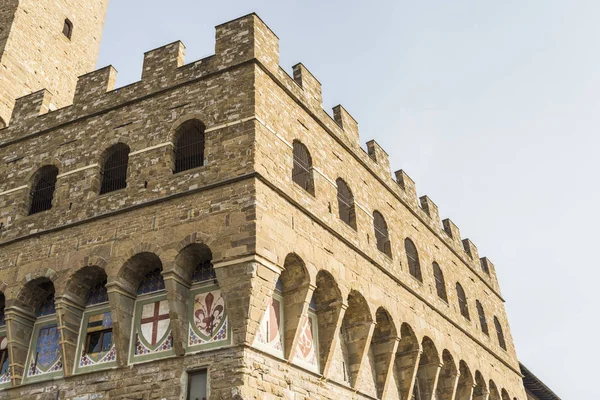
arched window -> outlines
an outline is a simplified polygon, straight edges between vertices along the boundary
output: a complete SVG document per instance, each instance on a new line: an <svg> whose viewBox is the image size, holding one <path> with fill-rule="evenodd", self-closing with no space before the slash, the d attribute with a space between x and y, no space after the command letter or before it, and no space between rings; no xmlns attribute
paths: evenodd
<svg viewBox="0 0 600 400"><path fill-rule="evenodd" d="M38 297L29 304L35 308L36 319L33 328L32 337L26 364L24 382L29 382L50 379L63 376L63 364L61 347L60 342L60 332L57 321L55 304L54 287L53 283L46 278L39 278L36 280L30 281L29 285L24 289L32 295Z"/></svg>
<svg viewBox="0 0 600 400"><path fill-rule="evenodd" d="M421 271L418 254L416 247L410 239L406 238L405 241L405 249L407 257L408 265L410 274L418 280L422 282L422 276Z"/></svg>
<svg viewBox="0 0 600 400"><path fill-rule="evenodd" d="M123 144L116 144L107 150L105 159L101 169L101 181L102 179L100 194L102 194L126 188L127 184L127 173L129 154L129 147Z"/></svg>
<svg viewBox="0 0 600 400"><path fill-rule="evenodd" d="M382 252L391 258L392 257L391 248L391 244L387 224L382 214L377 211L373 212L374 224L374 232L376 240L378 250Z"/></svg>
<svg viewBox="0 0 600 400"><path fill-rule="evenodd" d="M337 186L337 196L338 200L339 216L341 220L350 226L354 229L356 229L356 219L354 201L353 195L345 181L340 178L338 178L336 182Z"/></svg>
<svg viewBox="0 0 600 400"><path fill-rule="evenodd" d="M484 310L482 304L478 301L480 300L476 300L476 305L478 313L479 320L482 332L485 334L489 336L489 332L487 323Z"/></svg>
<svg viewBox="0 0 600 400"><path fill-rule="evenodd" d="M313 195L314 195L314 189L312 159L310 154L305 145L297 141L293 141L293 161L292 180L306 191Z"/></svg>
<svg viewBox="0 0 600 400"><path fill-rule="evenodd" d="M184 122L178 129L175 137L174 146L174 173L180 172L199 167L204 165L205 135L205 126L198 120L194 119Z"/></svg>
<svg viewBox="0 0 600 400"><path fill-rule="evenodd" d="M443 300L447 302L448 301L447 296L446 288L443 273L439 265L435 262L433 262L433 271L436 287L437 296Z"/></svg>
<svg viewBox="0 0 600 400"><path fill-rule="evenodd" d="M86 266L74 273L68 287L77 287L71 294L78 305L85 307L80 321L79 344L76 355L75 373L95 371L116 366L117 357L115 344L113 338L113 331L112 316L108 302L108 296L106 287L107 275L102 268L95 266Z"/></svg>
<svg viewBox="0 0 600 400"><path fill-rule="evenodd" d="M494 320L495 328L497 332L498 341L501 348L505 350L507 349L505 339L503 333L502 327L497 317L494 317Z"/></svg>
<svg viewBox="0 0 600 400"><path fill-rule="evenodd" d="M460 283L456 283L456 290L458 299L459 307L461 314L464 317L468 320L470 320L470 318L467 301L466 295L464 290Z"/></svg>
<svg viewBox="0 0 600 400"><path fill-rule="evenodd" d="M45 166L39 169L35 176L34 181L30 195L30 202L29 215L35 214L44 211L52 209L52 202L54 195L58 173L58 169L54 166L48 165L50 166Z"/></svg>
<svg viewBox="0 0 600 400"><path fill-rule="evenodd" d="M69 39L69 41L72 37L73 31L73 24L69 19L65 19L63 27L63 35Z"/></svg>

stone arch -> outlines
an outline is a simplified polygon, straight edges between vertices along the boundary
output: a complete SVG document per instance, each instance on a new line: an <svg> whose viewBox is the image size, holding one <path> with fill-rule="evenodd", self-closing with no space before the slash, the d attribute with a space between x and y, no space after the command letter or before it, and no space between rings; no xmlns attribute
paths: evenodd
<svg viewBox="0 0 600 400"><path fill-rule="evenodd" d="M373 317L368 304L362 294L355 290L351 290L347 300L348 306L344 314L340 334L340 341L343 357L342 366L346 383L349 383L351 387L356 387L360 373L360 369L366 354L371 338L373 330Z"/></svg>
<svg viewBox="0 0 600 400"><path fill-rule="evenodd" d="M500 393L494 381L490 379L489 382L489 394L488 399L491 400L501 400Z"/></svg>
<svg viewBox="0 0 600 400"><path fill-rule="evenodd" d="M464 360L459 361L459 374L460 374L457 387L455 400L471 400L473 395L473 390L475 383L474 378L468 366Z"/></svg>
<svg viewBox="0 0 600 400"><path fill-rule="evenodd" d="M204 243L193 242L188 244L180 250L171 266L166 266L163 275L167 275L172 272L182 279L188 286L192 284L192 279L196 269L200 264L205 262L212 263L213 254L210 248Z"/></svg>
<svg viewBox="0 0 600 400"><path fill-rule="evenodd" d="M408 400L412 398L413 394L413 389L421 353L421 347L414 331L408 323L402 323L400 333L400 339L395 357L394 376L398 393L401 400Z"/></svg>
<svg viewBox="0 0 600 400"><path fill-rule="evenodd" d="M457 387L458 379L459 375L457 366L451 353L445 348L442 353L442 361L443 365L439 375L436 393L439 400L453 400L453 396Z"/></svg>
<svg viewBox="0 0 600 400"><path fill-rule="evenodd" d="M187 113L177 118L171 125L169 132L169 139L171 143L174 143L179 128L185 123L189 121L196 120L200 121L202 123L206 126L207 116L202 114L198 112L190 112L192 113Z"/></svg>
<svg viewBox="0 0 600 400"><path fill-rule="evenodd" d="M45 166L53 166L57 168L60 174L63 170L63 165L62 161L58 158L54 157L47 157L35 163L25 177L24 181L25 181L28 188L31 189L32 186L35 179L35 176L39 170Z"/></svg>
<svg viewBox="0 0 600 400"><path fill-rule="evenodd" d="M136 244L127 249L124 254L124 259L128 261L132 259L136 256L140 254L147 253L151 253L155 255L160 259L162 264L163 253L163 249L156 243L143 241Z"/></svg>
<svg viewBox="0 0 600 400"><path fill-rule="evenodd" d="M413 390L413 393L417 399L428 399L433 398L442 364L439 353L434 343L431 338L425 336L422 341L422 351L417 370L417 374Z"/></svg>
<svg viewBox="0 0 600 400"><path fill-rule="evenodd" d="M313 299L317 316L318 326L319 362L320 372L327 377L335 348L335 344L338 338L337 334L340 329L343 306L343 299L342 294L334 277L327 271L321 270L317 273L316 280L316 287L313 295Z"/></svg>
<svg viewBox="0 0 600 400"><path fill-rule="evenodd" d="M73 373L72 369L75 362L77 350L78 342L86 339L84 332L84 337L79 338L79 328L82 322L83 317L83 313L88 305L103 303L107 301L107 293L106 289L107 275L104 269L97 265L85 265L73 273L57 296L56 304L59 323L59 328L61 332L65 374L68 376ZM105 261L99 257L95 257L100 261Z"/></svg>
<svg viewBox="0 0 600 400"><path fill-rule="evenodd" d="M489 391L485 380L483 376L478 369L475 374L475 386L473 390L473 400L488 400Z"/></svg>
<svg viewBox="0 0 600 400"><path fill-rule="evenodd" d="M28 369L25 368L29 351L29 347L38 315L51 315L56 313L54 299L55 292L54 283L57 274L51 269L46 269L45 273L39 272L33 275L29 274L25 277L24 284L20 289L16 297L6 309L7 331L13 332L8 344L11 374L13 378L13 384L20 384Z"/></svg>
<svg viewBox="0 0 600 400"><path fill-rule="evenodd" d="M128 258L126 262L122 265L115 278L115 283L123 289L124 289L132 295L135 295L138 287L144 276L155 269L160 269L162 272L163 264L159 256L154 251L142 251ZM140 247L148 247L145 244L141 244ZM159 246L151 245L153 249Z"/></svg>
<svg viewBox="0 0 600 400"><path fill-rule="evenodd" d="M503 388L501 391L501 396L502 400L511 400L511 399L506 389Z"/></svg>
<svg viewBox="0 0 600 400"><path fill-rule="evenodd" d="M310 277L306 266L304 260L295 253L289 253L284 260L284 267L279 279L283 300L283 306L284 314L282 319L284 334L284 359L292 360L298 340L299 328L307 312L313 289L310 288Z"/></svg>
<svg viewBox="0 0 600 400"><path fill-rule="evenodd" d="M387 391L387 387L391 376L393 364L399 338L396 326L389 312L383 307L379 307L376 311L376 322L370 346L369 359L372 359L376 394L378 398L384 398Z"/></svg>
<svg viewBox="0 0 600 400"><path fill-rule="evenodd" d="M58 294L57 297L67 297L81 307L85 307L91 289L98 284L106 283L107 279L107 275L104 269L97 265L91 265L84 266L71 275L67 282L63 292Z"/></svg>

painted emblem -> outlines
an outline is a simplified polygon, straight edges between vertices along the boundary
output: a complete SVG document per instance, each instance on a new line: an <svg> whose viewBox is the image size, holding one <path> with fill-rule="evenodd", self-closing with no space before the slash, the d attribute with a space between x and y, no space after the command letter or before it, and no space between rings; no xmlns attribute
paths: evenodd
<svg viewBox="0 0 600 400"><path fill-rule="evenodd" d="M155 346L168 332L170 324L169 315L169 310L167 300L162 300L151 303L143 304L140 325L140 333L145 341L152 346Z"/></svg>

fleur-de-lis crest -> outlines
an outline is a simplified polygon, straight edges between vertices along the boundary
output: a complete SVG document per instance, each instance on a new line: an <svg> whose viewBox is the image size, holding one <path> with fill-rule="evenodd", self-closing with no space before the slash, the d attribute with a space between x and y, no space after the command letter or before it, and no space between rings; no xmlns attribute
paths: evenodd
<svg viewBox="0 0 600 400"><path fill-rule="evenodd" d="M205 295L196 296L195 302L194 321L198 329L204 334L211 337L215 332L216 328L219 327L224 316L225 307L223 299L219 292L217 299L211 291Z"/></svg>

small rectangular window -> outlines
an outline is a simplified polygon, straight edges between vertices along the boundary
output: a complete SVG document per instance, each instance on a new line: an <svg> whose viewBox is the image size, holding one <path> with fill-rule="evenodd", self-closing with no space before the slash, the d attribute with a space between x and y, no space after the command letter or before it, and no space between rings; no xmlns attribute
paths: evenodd
<svg viewBox="0 0 600 400"><path fill-rule="evenodd" d="M205 369L201 370L189 372L188 395L187 400L208 400L208 371Z"/></svg>
<svg viewBox="0 0 600 400"><path fill-rule="evenodd" d="M112 329L108 330L88 333L87 340L87 344L85 350L85 354L91 354L108 351L112 345Z"/></svg>

